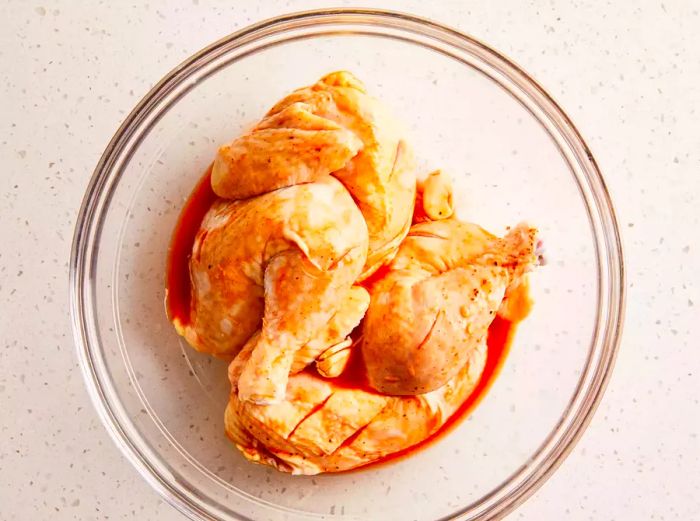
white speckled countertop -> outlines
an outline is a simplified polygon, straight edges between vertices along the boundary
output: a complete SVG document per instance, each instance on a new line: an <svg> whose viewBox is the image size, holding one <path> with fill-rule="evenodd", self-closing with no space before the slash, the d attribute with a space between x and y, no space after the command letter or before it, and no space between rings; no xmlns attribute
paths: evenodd
<svg viewBox="0 0 700 521"><path fill-rule="evenodd" d="M612 381L591 426L563 466L511 519L700 519L700 278L700 221L700 5L692 0L659 2L522 2L408 1L335 3L403 9L444 22L476 36L514 59L550 91L577 124L600 163L616 205L625 241L629 291L625 334ZM204 45L249 23L287 11L324 7L321 1L254 2L152 1L137 6L113 2L5 2L0 9L0 115L0 157L3 166L0 186L0 519L182 519L145 484L112 444L89 401L76 360L68 314L68 259L74 222L85 187L102 150L125 115L164 73Z"/></svg>

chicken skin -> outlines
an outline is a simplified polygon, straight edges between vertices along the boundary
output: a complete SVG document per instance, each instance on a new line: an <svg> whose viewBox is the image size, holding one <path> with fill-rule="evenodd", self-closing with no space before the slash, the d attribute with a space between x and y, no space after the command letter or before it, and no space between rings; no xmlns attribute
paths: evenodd
<svg viewBox="0 0 700 521"><path fill-rule="evenodd" d="M242 398L262 403L278 400L282 397L296 352L323 329L340 308L338 294L347 294L360 273L366 259L367 233L365 221L346 189L334 178L327 176L316 182L292 186L242 201L219 201L208 212L196 237L190 264L192 287L192 310L189 324L184 327L184 337L196 348L209 353L234 355L262 324L262 332L239 383Z"/></svg>
<svg viewBox="0 0 700 521"><path fill-rule="evenodd" d="M412 227L385 275L371 289L371 301L364 321L362 350L370 386L384 394L411 395L429 392L441 387L459 371L470 351L480 345L504 298L507 289L536 265L536 230L526 225L515 226L504 238L497 238L476 225L449 219L419 223Z"/></svg>
<svg viewBox="0 0 700 521"><path fill-rule="evenodd" d="M236 391L242 368L247 364L252 345L245 346L229 367L232 390L225 416L226 433L248 460L269 465L285 472L308 475L348 470L364 465L413 446L434 434L455 412L476 387L486 362L486 345L484 341L469 352L465 362L455 376L438 390L417 396L389 396L367 390L345 388L308 370L290 377L285 399L277 404L264 406L240 400Z"/></svg>
<svg viewBox="0 0 700 521"><path fill-rule="evenodd" d="M362 83L349 72L336 72L325 76L314 85L296 90L277 103L253 130L219 149L213 166L212 185L218 196L234 199L255 196L278 188L311 181L331 172L350 191L365 219L369 233L369 250L362 278L367 276L392 257L410 227L416 183L412 155L397 124L382 104L367 94Z"/></svg>

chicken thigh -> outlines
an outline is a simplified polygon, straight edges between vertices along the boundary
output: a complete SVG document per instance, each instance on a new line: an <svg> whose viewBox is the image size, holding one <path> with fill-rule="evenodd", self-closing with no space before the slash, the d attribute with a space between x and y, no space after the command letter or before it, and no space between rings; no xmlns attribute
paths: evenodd
<svg viewBox="0 0 700 521"><path fill-rule="evenodd" d="M215 192L222 197L235 199L254 196L278 188L314 180L330 172L349 190L364 216L369 232L369 250L362 278L367 276L392 257L410 227L415 189L415 178L412 155L397 124L382 104L367 94L361 82L348 72L336 72L325 76L314 85L296 90L277 103L253 130L219 149L213 168L212 185Z"/></svg>

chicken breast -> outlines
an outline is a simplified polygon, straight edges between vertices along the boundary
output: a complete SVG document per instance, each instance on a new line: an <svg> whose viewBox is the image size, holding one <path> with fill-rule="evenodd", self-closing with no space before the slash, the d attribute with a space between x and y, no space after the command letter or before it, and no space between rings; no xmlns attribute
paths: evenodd
<svg viewBox="0 0 700 521"><path fill-rule="evenodd" d="M266 403L280 400L297 351L326 328L341 306L338 295L348 295L366 260L367 231L364 219L347 191L336 179L327 176L315 182L292 186L242 201L220 201L208 212L196 237L191 260L192 300L190 323L182 331L188 342L199 350L215 354L234 355L262 324L262 331L252 352L250 365L244 368L239 384L242 399ZM357 311L349 322L359 321Z"/></svg>
<svg viewBox="0 0 700 521"><path fill-rule="evenodd" d="M438 389L451 380L464 364L471 351L481 344L504 298L507 288L537 264L536 230L526 225L518 225L503 238L497 238L476 225L450 219L420 223L413 226L385 275L372 286L370 303L363 326L362 354L366 364L369 385L382 393L402 395L415 395Z"/></svg>
<svg viewBox="0 0 700 521"><path fill-rule="evenodd" d="M220 197L236 199L254 196L278 188L315 180L331 172L350 191L365 219L369 233L369 250L362 278L367 276L392 257L410 227L415 190L415 177L412 155L396 122L380 102L367 94L362 83L349 72L336 72L325 76L315 84L295 91L278 102L252 131L219 149L213 168L212 187Z"/></svg>

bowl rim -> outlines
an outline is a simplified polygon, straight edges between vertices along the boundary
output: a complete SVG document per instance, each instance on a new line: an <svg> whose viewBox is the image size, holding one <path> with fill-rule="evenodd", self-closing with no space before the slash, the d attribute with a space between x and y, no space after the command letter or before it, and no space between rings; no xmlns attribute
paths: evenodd
<svg viewBox="0 0 700 521"><path fill-rule="evenodd" d="M447 46L478 49L493 59L511 75L510 81L519 80L552 119L569 134L567 143L574 148L579 162L585 161L583 168L598 214L593 216L585 198L595 243L598 272L598 316L587 363L571 402L557 424L531 458L544 455L527 476L500 497L496 495L530 467L521 468L488 494L444 519L498 519L519 506L541 486L569 454L589 424L609 381L619 347L624 318L626 286L622 242L611 198L596 161L577 128L552 97L522 69L507 57L476 39L440 23L402 12L367 8L333 8L293 12L254 23L217 41L194 54L167 73L140 101L124 120L109 142L95 168L85 193L76 222L69 265L70 309L73 334L80 366L91 400L111 438L143 478L170 504L191 519L216 519L201 502L184 495L147 461L147 457L133 444L108 403L102 381L101 366L91 342L90 313L86 313L85 300L91 289L89 270L95 261L90 249L95 227L105 209L100 205L104 190L112 190L121 173L112 171L134 130L143 125L148 114L154 110L158 101L205 63L237 43L245 43L267 35L288 32L301 24L328 25L342 23L349 25L368 25L417 32ZM603 231L601 238L596 231L594 217L598 218ZM601 299L605 302L607 314L601 318ZM587 389L581 389L586 376L590 379ZM597 347L600 351L598 360L591 359ZM112 177L112 185L106 183Z"/></svg>

